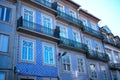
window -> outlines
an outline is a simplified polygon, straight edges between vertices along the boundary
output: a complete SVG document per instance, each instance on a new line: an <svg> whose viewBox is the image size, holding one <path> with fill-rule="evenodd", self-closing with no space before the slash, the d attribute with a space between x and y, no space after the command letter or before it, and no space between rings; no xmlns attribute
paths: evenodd
<svg viewBox="0 0 120 80"><path fill-rule="evenodd" d="M0 5L0 19L1 21L10 22L10 17L11 9Z"/></svg>
<svg viewBox="0 0 120 80"><path fill-rule="evenodd" d="M69 15L75 18L76 18L76 14L75 11L71 10L69 10Z"/></svg>
<svg viewBox="0 0 120 80"><path fill-rule="evenodd" d="M97 42L95 42L95 50L100 52L101 51L100 48L100 44Z"/></svg>
<svg viewBox="0 0 120 80"><path fill-rule="evenodd" d="M78 70L78 72L85 72L84 67L85 67L84 64L84 60L81 58L77 58Z"/></svg>
<svg viewBox="0 0 120 80"><path fill-rule="evenodd" d="M112 61L112 55L111 50L106 48L107 49L105 49L107 54L108 54L110 61L111 63Z"/></svg>
<svg viewBox="0 0 120 80"><path fill-rule="evenodd" d="M34 50L35 46L34 44L36 43L34 43L35 41L27 39L22 39L22 43L20 44L22 44L21 51L21 60L30 61L32 61L33 63L34 59L35 51L34 52L35 48Z"/></svg>
<svg viewBox="0 0 120 80"><path fill-rule="evenodd" d="M115 51L114 50L115 59L115 63L119 63L120 59L119 61L119 53Z"/></svg>
<svg viewBox="0 0 120 80"><path fill-rule="evenodd" d="M62 12L65 12L64 6L62 4L58 3L57 9Z"/></svg>
<svg viewBox="0 0 120 80"><path fill-rule="evenodd" d="M67 55L63 56L62 58L63 70L66 71L70 71L71 69L70 61L70 57Z"/></svg>
<svg viewBox="0 0 120 80"><path fill-rule="evenodd" d="M92 22L91 23L91 27L92 29L97 30L96 24Z"/></svg>
<svg viewBox="0 0 120 80"><path fill-rule="evenodd" d="M45 27L52 29L52 21L51 17L43 15L42 18L42 25Z"/></svg>
<svg viewBox="0 0 120 80"><path fill-rule="evenodd" d="M96 66L94 64L90 64L91 77L93 80L97 78Z"/></svg>
<svg viewBox="0 0 120 80"><path fill-rule="evenodd" d="M0 51L3 52L8 52L9 37L6 35L0 34Z"/></svg>
<svg viewBox="0 0 120 80"><path fill-rule="evenodd" d="M118 80L118 78L117 73L113 71L112 74L112 80Z"/></svg>
<svg viewBox="0 0 120 80"><path fill-rule="evenodd" d="M87 45L89 49L91 49L90 40L86 38L85 41L86 46Z"/></svg>
<svg viewBox="0 0 120 80"><path fill-rule="evenodd" d="M80 42L80 40L79 33L77 31L73 31L73 40L79 42Z"/></svg>
<svg viewBox="0 0 120 80"><path fill-rule="evenodd" d="M34 11L28 8L25 8L24 6L23 11L23 20L24 18L23 25L26 27L31 28L35 27L33 26L34 18Z"/></svg>
<svg viewBox="0 0 120 80"><path fill-rule="evenodd" d="M54 49L53 45L49 44L45 44L44 42L43 51L44 59L44 63L47 64L54 65L55 64L54 55Z"/></svg>
<svg viewBox="0 0 120 80"><path fill-rule="evenodd" d="M52 18L46 15L43 15L42 18L42 23L43 27L45 27L45 29L43 28L42 32L43 31L45 33L49 34L53 34L51 29L53 29L52 24ZM42 28L41 27L41 29L42 29Z"/></svg>
<svg viewBox="0 0 120 80"><path fill-rule="evenodd" d="M102 76L103 80L107 80L107 75L106 71L105 66L101 66L101 68Z"/></svg>
<svg viewBox="0 0 120 80"><path fill-rule="evenodd" d="M62 26L60 28L60 36L66 38L67 38L67 31L66 27Z"/></svg>
<svg viewBox="0 0 120 80"><path fill-rule="evenodd" d="M87 26L87 20L85 18L81 17L81 19L83 23L84 26Z"/></svg>
<svg viewBox="0 0 120 80"><path fill-rule="evenodd" d="M5 80L5 72L0 72L0 80Z"/></svg>

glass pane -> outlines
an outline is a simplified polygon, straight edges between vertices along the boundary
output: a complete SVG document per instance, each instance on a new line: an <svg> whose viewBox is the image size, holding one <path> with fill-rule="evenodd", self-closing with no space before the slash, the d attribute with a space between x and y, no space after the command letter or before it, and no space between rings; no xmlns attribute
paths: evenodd
<svg viewBox="0 0 120 80"><path fill-rule="evenodd" d="M23 41L22 48L22 60L27 60L27 42L25 41Z"/></svg>
<svg viewBox="0 0 120 80"><path fill-rule="evenodd" d="M44 63L49 63L48 58L48 47L46 46L44 46Z"/></svg>
<svg viewBox="0 0 120 80"><path fill-rule="evenodd" d="M5 72L0 72L0 80L5 80Z"/></svg>
<svg viewBox="0 0 120 80"><path fill-rule="evenodd" d="M3 20L4 16L4 9L6 9L2 6L0 6L0 20Z"/></svg>
<svg viewBox="0 0 120 80"><path fill-rule="evenodd" d="M6 14L5 21L8 22L10 21L10 14L11 10L8 8L7 7Z"/></svg>
<svg viewBox="0 0 120 80"><path fill-rule="evenodd" d="M33 60L33 49L32 48L28 48L28 60L34 61Z"/></svg>
<svg viewBox="0 0 120 80"><path fill-rule="evenodd" d="M9 51L8 50L8 36L4 35L1 35L1 36L0 40L1 38L0 42L1 40L0 45L1 43L0 51L5 52Z"/></svg>

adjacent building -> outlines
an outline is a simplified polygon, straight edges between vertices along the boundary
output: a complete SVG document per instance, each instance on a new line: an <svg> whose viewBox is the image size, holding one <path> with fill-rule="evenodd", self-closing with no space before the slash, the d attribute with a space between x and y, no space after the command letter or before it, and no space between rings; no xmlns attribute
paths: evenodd
<svg viewBox="0 0 120 80"><path fill-rule="evenodd" d="M118 36L114 36L106 26L101 28L97 25L100 19L89 13L83 9L81 9L81 6L71 0L1 0L0 3L0 80L118 80L120 79L119 75L120 75L119 69L120 69L119 61L120 45L120 39ZM112 44L111 38L114 40Z"/></svg>
<svg viewBox="0 0 120 80"><path fill-rule="evenodd" d="M119 80L120 78L120 70L119 72L120 68L120 38L118 36L114 36L111 31L107 26L103 26L101 29L102 32L104 36L103 43L104 41L104 47L106 52L109 56L110 61L109 62L108 64L109 66L111 78L113 80Z"/></svg>
<svg viewBox="0 0 120 80"><path fill-rule="evenodd" d="M15 31L16 33L15 29L16 25L15 24L16 16L13 15L16 15L16 6L11 3L4 1L2 1L0 0L0 80L13 80L14 70L13 71L14 67L14 60L15 62L14 55L14 49L15 49L14 45Z"/></svg>

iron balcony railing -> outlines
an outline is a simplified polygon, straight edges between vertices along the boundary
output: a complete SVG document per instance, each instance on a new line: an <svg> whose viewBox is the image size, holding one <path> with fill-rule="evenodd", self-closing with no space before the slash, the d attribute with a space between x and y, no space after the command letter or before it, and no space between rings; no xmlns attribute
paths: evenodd
<svg viewBox="0 0 120 80"><path fill-rule="evenodd" d="M87 52L88 48L87 45L79 42L75 41L62 37L60 37L60 40L59 45L64 46L71 49L75 49L75 50Z"/></svg>
<svg viewBox="0 0 120 80"><path fill-rule="evenodd" d="M27 29L27 30L39 33L46 34L46 35L54 37L59 38L59 34L60 32L59 27L56 27L56 29L51 29L43 26L39 24L35 23L25 20L21 17L20 17L17 22L17 27L20 28Z"/></svg>
<svg viewBox="0 0 120 80"><path fill-rule="evenodd" d="M107 61L105 62L109 61L109 56L105 53L100 52L92 50L88 50L87 54L85 55L89 58L98 60Z"/></svg>
<svg viewBox="0 0 120 80"><path fill-rule="evenodd" d="M113 62L109 63L110 68L112 69L116 69L120 70L120 63L116 63Z"/></svg>
<svg viewBox="0 0 120 80"><path fill-rule="evenodd" d="M115 46L115 42L111 39L104 38L103 40L104 42L112 45Z"/></svg>
<svg viewBox="0 0 120 80"><path fill-rule="evenodd" d="M89 27L85 26L83 27L83 31L84 31L94 36L101 38L103 38L103 36L101 32L93 29Z"/></svg>
<svg viewBox="0 0 120 80"><path fill-rule="evenodd" d="M57 15L65 20L70 22L74 24L80 26L78 27L83 27L83 25L82 21L75 18L59 10L57 10Z"/></svg>
<svg viewBox="0 0 120 80"><path fill-rule="evenodd" d="M36 0L36 1L44 6L45 6L54 10L57 10L57 2L52 2L54 3L49 2L46 0Z"/></svg>

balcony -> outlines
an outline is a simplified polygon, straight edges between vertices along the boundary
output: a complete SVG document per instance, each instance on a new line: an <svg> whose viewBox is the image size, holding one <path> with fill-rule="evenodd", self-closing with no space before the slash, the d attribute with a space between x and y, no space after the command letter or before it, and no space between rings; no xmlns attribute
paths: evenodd
<svg viewBox="0 0 120 80"><path fill-rule="evenodd" d="M103 40L104 42L113 46L115 46L115 44L113 40L111 39L104 38Z"/></svg>
<svg viewBox="0 0 120 80"><path fill-rule="evenodd" d="M101 32L99 31L97 31L89 27L84 26L83 29L84 32L88 34L98 38L103 39L103 36Z"/></svg>
<svg viewBox="0 0 120 80"><path fill-rule="evenodd" d="M109 63L109 67L112 69L116 70L120 70L120 63L116 63L112 62L113 63Z"/></svg>
<svg viewBox="0 0 120 80"><path fill-rule="evenodd" d="M93 59L94 59L106 62L109 61L109 57L106 53L102 53L97 51L91 50L89 50L86 55L88 58Z"/></svg>
<svg viewBox="0 0 120 80"><path fill-rule="evenodd" d="M72 24L74 24L74 25L79 27L80 28L84 27L83 26L83 25L82 21L79 20L63 12L58 10L57 13L57 18L58 18Z"/></svg>
<svg viewBox="0 0 120 80"><path fill-rule="evenodd" d="M39 24L34 23L26 20L22 19L22 17L20 17L17 22L17 31L27 34L38 37L43 38L45 38L49 40L55 41L59 41L59 31L60 33L59 27L56 27L56 29L51 29L43 26Z"/></svg>
<svg viewBox="0 0 120 80"><path fill-rule="evenodd" d="M52 2L52 3L47 0L21 0L32 5L46 11L52 13L56 14L57 13L56 9L57 11L57 2Z"/></svg>
<svg viewBox="0 0 120 80"><path fill-rule="evenodd" d="M80 51L87 52L88 47L86 47L88 46L82 43L71 40L63 37L60 37L59 47L60 47L72 50L82 52Z"/></svg>

